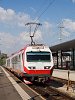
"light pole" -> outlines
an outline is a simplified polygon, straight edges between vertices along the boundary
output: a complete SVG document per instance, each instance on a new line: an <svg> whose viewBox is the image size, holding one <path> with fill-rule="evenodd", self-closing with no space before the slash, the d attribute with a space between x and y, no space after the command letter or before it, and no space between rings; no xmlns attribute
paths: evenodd
<svg viewBox="0 0 75 100"><path fill-rule="evenodd" d="M62 38L63 28L64 30L63 22L63 20L59 25L60 32L59 33L59 39L61 43Z"/></svg>

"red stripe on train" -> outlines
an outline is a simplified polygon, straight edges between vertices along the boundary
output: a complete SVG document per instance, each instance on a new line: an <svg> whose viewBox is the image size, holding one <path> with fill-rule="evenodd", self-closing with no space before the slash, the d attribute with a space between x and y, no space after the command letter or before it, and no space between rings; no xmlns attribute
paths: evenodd
<svg viewBox="0 0 75 100"><path fill-rule="evenodd" d="M51 74L52 73L52 69L50 70L29 70L25 67L24 66L24 71L29 74Z"/></svg>

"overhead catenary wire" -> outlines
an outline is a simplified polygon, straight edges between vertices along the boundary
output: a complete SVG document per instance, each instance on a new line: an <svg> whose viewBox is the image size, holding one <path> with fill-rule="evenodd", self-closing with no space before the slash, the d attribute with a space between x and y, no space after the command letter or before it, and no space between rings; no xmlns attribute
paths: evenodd
<svg viewBox="0 0 75 100"><path fill-rule="evenodd" d="M31 22L24 25L29 25L30 23L30 34L31 32L31 28L34 23L36 24L36 26L33 33L33 36L29 36L31 37L31 41L33 42L33 38L35 33L36 32L39 25L37 25L37 19L38 21L41 17L48 9L54 2L56 0L50 0L49 4L48 5L43 11L37 18L34 22ZM40 10L39 8L38 13ZM41 25L41 24L40 23L40 25ZM32 44L32 43L31 42L31 44Z"/></svg>
<svg viewBox="0 0 75 100"><path fill-rule="evenodd" d="M50 1L52 0L50 0L49 4L48 5L38 17L35 22L41 18L41 17L48 9L54 2L55 0Z"/></svg>
<svg viewBox="0 0 75 100"><path fill-rule="evenodd" d="M35 13L36 16L40 15L41 11L42 12L44 5L46 5L46 2L48 1L44 0L43 1L43 3L41 3L39 9L37 9L37 11ZM35 17L35 16L34 15L34 17Z"/></svg>

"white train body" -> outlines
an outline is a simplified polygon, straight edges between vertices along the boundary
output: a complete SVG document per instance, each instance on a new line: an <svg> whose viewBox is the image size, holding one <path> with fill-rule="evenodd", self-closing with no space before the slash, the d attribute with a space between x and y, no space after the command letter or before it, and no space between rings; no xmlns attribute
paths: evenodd
<svg viewBox="0 0 75 100"><path fill-rule="evenodd" d="M30 79L35 79L40 77L44 78L48 77L47 78L51 76L53 71L53 61L52 54L49 48L49 47L42 45L33 45L31 46L27 46L23 49L18 52L15 52L17 53L11 55L10 57L6 59L6 67L10 69L12 71L18 74L19 76L23 77L32 78Z"/></svg>

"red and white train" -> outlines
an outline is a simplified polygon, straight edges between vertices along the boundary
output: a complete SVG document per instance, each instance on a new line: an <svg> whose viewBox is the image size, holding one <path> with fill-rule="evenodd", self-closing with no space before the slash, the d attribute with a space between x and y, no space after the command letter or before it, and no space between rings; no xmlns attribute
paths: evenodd
<svg viewBox="0 0 75 100"><path fill-rule="evenodd" d="M40 80L38 81L47 80L52 75L53 69L53 60L52 53L49 48L50 47L48 47L44 45L29 45L25 47L19 51L13 54L9 57L6 59L6 67L12 71L12 72L16 73L16 74L24 79L28 79L32 81L33 80Z"/></svg>

